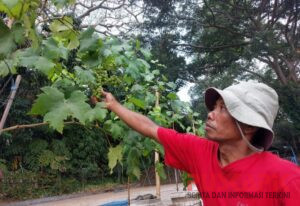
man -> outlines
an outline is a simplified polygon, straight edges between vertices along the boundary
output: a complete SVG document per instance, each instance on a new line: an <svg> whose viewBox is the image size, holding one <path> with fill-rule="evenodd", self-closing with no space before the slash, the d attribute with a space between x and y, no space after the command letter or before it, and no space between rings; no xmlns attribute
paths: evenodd
<svg viewBox="0 0 300 206"><path fill-rule="evenodd" d="M262 83L243 82L229 87L223 90L212 88L207 89L205 93L205 102L209 112L205 129L207 138L200 138L190 134L180 134L173 130L160 127L146 117L142 115L129 110L116 101L112 94L103 91L104 100L108 109L114 112L126 123L132 128L143 135L154 139L164 146L165 154L165 164L186 171L191 174L195 181L196 185L205 205L237 205L241 206L258 205L300 205L300 170L297 166L266 151L270 146L274 137L272 126L278 110L278 96L273 89Z"/></svg>

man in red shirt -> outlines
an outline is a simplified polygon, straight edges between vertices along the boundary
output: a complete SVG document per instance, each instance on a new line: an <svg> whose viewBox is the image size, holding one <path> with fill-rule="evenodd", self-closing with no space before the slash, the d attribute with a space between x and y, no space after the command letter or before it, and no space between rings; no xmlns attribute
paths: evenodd
<svg viewBox="0 0 300 206"><path fill-rule="evenodd" d="M163 145L165 152L165 164L186 171L191 174L195 181L196 185L205 205L230 205L239 206L262 205L300 205L300 170L297 166L266 151L271 145L274 135L272 129L273 123L278 111L278 96L273 89L264 84L244 82L229 87L223 90L212 88L207 89L205 93L205 102L209 112L205 129L207 138L202 138L189 134L182 134L170 129L163 128L157 125L148 118L142 115L129 110L123 106L109 93L103 91L104 100L108 109L114 112L127 124L132 128L143 135L154 139Z"/></svg>

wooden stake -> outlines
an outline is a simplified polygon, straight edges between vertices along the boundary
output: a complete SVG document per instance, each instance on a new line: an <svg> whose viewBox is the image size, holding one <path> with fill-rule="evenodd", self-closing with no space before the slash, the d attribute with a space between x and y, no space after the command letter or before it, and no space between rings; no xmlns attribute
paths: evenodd
<svg viewBox="0 0 300 206"><path fill-rule="evenodd" d="M177 193L179 191L178 182L177 173L177 169L174 168L175 176L176 189ZM173 121L172 125L173 131L175 129L175 125ZM174 115L174 114L173 113L173 115Z"/></svg>
<svg viewBox="0 0 300 206"><path fill-rule="evenodd" d="M160 178L158 173L156 169L155 170L156 189L156 194L157 198L160 198ZM159 93L157 90L155 93L156 98L156 102L155 107L159 107ZM155 151L155 166L158 162L159 164L159 155L158 151Z"/></svg>
<svg viewBox="0 0 300 206"><path fill-rule="evenodd" d="M21 80L21 75L17 75L16 81L14 86L13 84L12 87L13 87L11 92L12 93L10 93L8 101L5 109L0 122L0 136L2 132L1 130L3 129L3 128L7 118L9 112L14 99Z"/></svg>
<svg viewBox="0 0 300 206"><path fill-rule="evenodd" d="M130 177L128 176L127 188L128 192L128 205L130 206Z"/></svg>

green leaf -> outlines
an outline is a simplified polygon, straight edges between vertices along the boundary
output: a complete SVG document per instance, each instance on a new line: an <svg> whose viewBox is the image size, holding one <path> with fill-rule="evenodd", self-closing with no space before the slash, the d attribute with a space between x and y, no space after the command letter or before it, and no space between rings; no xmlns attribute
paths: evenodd
<svg viewBox="0 0 300 206"><path fill-rule="evenodd" d="M53 62L48 59L44 57L38 57L37 61L35 62L34 63L35 68L41 72L48 76L50 72L54 69L55 65Z"/></svg>
<svg viewBox="0 0 300 206"><path fill-rule="evenodd" d="M44 93L40 94L37 99L32 108L30 113L33 114L41 114L41 115L45 114L44 118L44 122L49 122L50 127L55 129L61 133L63 129L64 125L64 121L69 117L73 117L79 120L83 125L86 120L86 114L91 107L85 102L87 99L85 95L80 91L76 91L72 92L70 98L66 99L64 98L64 94L56 88L50 87L45 87L42 89Z"/></svg>
<svg viewBox="0 0 300 206"><path fill-rule="evenodd" d="M139 50L140 48L140 46L141 44L139 40L136 40L136 49Z"/></svg>
<svg viewBox="0 0 300 206"><path fill-rule="evenodd" d="M141 171L139 167L136 166L132 168L131 173L138 179L140 179Z"/></svg>
<svg viewBox="0 0 300 206"><path fill-rule="evenodd" d="M87 66L88 67L96 67L100 65L102 61L102 59L100 55L96 52L89 52L85 54L81 59L83 64Z"/></svg>
<svg viewBox="0 0 300 206"><path fill-rule="evenodd" d="M111 134L114 138L122 137L123 133L123 128L116 123L112 123L110 126L110 130Z"/></svg>
<svg viewBox="0 0 300 206"><path fill-rule="evenodd" d="M80 40L80 45L79 52L93 51L97 50L100 44L99 43L100 40L97 38L93 36L94 31L95 31L94 29L90 27L80 35L79 42Z"/></svg>
<svg viewBox="0 0 300 206"><path fill-rule="evenodd" d="M69 115L69 111L66 105L58 104L56 108L54 108L50 111L44 116L44 122L49 122L49 126L61 133L62 133L64 125L63 122L67 119Z"/></svg>
<svg viewBox="0 0 300 206"><path fill-rule="evenodd" d="M16 72L16 70L14 66L13 67L13 63L12 60L8 60L4 61L0 61L0 77L4 77L8 75L11 72L13 74L17 73Z"/></svg>
<svg viewBox="0 0 300 206"><path fill-rule="evenodd" d="M43 41L44 49L43 53L44 51L45 57L46 57L53 60L60 60L58 59L62 58L66 60L67 60L68 55L68 51L67 48L63 47L63 46L58 44L53 38L49 38L49 39Z"/></svg>
<svg viewBox="0 0 300 206"><path fill-rule="evenodd" d="M176 93L170 93L167 95L167 99L168 98L172 100L175 100L179 98L177 97Z"/></svg>
<svg viewBox="0 0 300 206"><path fill-rule="evenodd" d="M176 88L176 84L172 82L168 82L166 85L172 89L175 89Z"/></svg>
<svg viewBox="0 0 300 206"><path fill-rule="evenodd" d="M145 77L145 81L150 82L152 82L154 78L154 74L150 73L146 73L148 74L145 74L144 79Z"/></svg>
<svg viewBox="0 0 300 206"><path fill-rule="evenodd" d="M74 68L76 77L77 77L81 84L87 84L92 83L96 80L95 79L93 72L90 70L84 70L78 66L74 66L76 67Z"/></svg>
<svg viewBox="0 0 300 206"><path fill-rule="evenodd" d="M110 173L112 174L113 170L119 161L120 164L122 164L122 160L123 156L122 151L123 153L122 145L119 145L115 147L111 147L109 148L108 157L108 163L109 161L108 165L110 169Z"/></svg>
<svg viewBox="0 0 300 206"><path fill-rule="evenodd" d="M25 32L24 28L20 22L18 22L14 24L12 28L12 32L14 37L15 42L18 44L23 44L25 41Z"/></svg>
<svg viewBox="0 0 300 206"><path fill-rule="evenodd" d="M139 163L140 165L139 159L141 155L137 147L130 147L130 148L127 159L128 171L126 172L130 175L134 175L134 176L139 179L140 177L141 172L139 167Z"/></svg>
<svg viewBox="0 0 300 206"><path fill-rule="evenodd" d="M19 0L1 0L5 6L7 6L8 9L12 9L14 7L19 3Z"/></svg>
<svg viewBox="0 0 300 206"><path fill-rule="evenodd" d="M79 40L78 40L77 36L74 32L71 32L70 36L69 34L69 43L67 47L70 51L71 50L77 48L80 44Z"/></svg>
<svg viewBox="0 0 300 206"><path fill-rule="evenodd" d="M134 97L130 97L132 98L129 98L129 102L133 103L135 105L140 108L145 109L146 107L146 103L143 101Z"/></svg>
<svg viewBox="0 0 300 206"><path fill-rule="evenodd" d="M143 86L140 85L140 84L136 84L132 86L131 91L132 92L139 92L144 90Z"/></svg>
<svg viewBox="0 0 300 206"><path fill-rule="evenodd" d="M6 56L10 55L13 50L16 49L16 45L14 41L14 36L11 32L9 28L6 26L2 20L0 20L0 59L4 59Z"/></svg>
<svg viewBox="0 0 300 206"><path fill-rule="evenodd" d="M140 49L141 52L147 60L151 59L151 53L149 49L142 49L144 48Z"/></svg>
<svg viewBox="0 0 300 206"><path fill-rule="evenodd" d="M55 33L59 32L64 31L72 30L73 26L73 19L69 17L65 16L64 17L58 20L54 20L51 24L50 26L50 30Z"/></svg>
<svg viewBox="0 0 300 206"><path fill-rule="evenodd" d="M30 6L34 5L35 4L31 1L17 0L1 0L0 3L0 11L5 12L10 18L14 18L16 20L22 19L20 18L23 17L19 15L26 13L28 10Z"/></svg>
<svg viewBox="0 0 300 206"><path fill-rule="evenodd" d="M166 174L164 169L164 165L162 163L158 162L155 164L155 166L156 170L159 176L164 180L166 179Z"/></svg>
<svg viewBox="0 0 300 206"><path fill-rule="evenodd" d="M43 73L48 76L54 69L55 65L52 61L42 56L38 56L34 53L32 49L27 49L23 51L18 51L16 55L19 60L18 65L20 66L27 67L31 69L33 69L33 68Z"/></svg>
<svg viewBox="0 0 300 206"><path fill-rule="evenodd" d="M132 78L137 79L138 79L139 75L140 77L140 72L137 66L134 62L130 61L129 65L128 66L125 71L125 72L131 76Z"/></svg>
<svg viewBox="0 0 300 206"><path fill-rule="evenodd" d="M87 117L85 118L91 122L95 120L103 121L105 118L108 112L107 109L103 108L105 107L104 103L100 102L98 102L95 107L87 112L86 115Z"/></svg>
<svg viewBox="0 0 300 206"><path fill-rule="evenodd" d="M64 94L57 89L58 88L50 87L43 87L42 89L43 93L39 95L37 99L33 105L32 110L31 108L30 114L39 115L37 114L43 115L45 114L53 108L59 102L65 101L64 100Z"/></svg>
<svg viewBox="0 0 300 206"><path fill-rule="evenodd" d="M79 39L87 39L91 37L92 37L93 33L94 35L95 29L92 27L88 27L87 29L81 32Z"/></svg>

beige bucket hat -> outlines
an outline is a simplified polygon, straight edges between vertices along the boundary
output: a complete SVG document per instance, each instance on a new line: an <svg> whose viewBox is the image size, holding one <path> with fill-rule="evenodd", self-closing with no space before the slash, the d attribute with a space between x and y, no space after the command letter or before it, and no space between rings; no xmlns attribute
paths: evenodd
<svg viewBox="0 0 300 206"><path fill-rule="evenodd" d="M213 110L216 100L221 96L231 116L240 122L248 125L257 127L262 128L258 130L259 134L259 138L255 138L255 142L250 143L256 147L263 147L266 151L271 145L274 137L274 133L272 129L274 121L276 117L278 110L279 106L278 101L278 96L275 90L268 86L262 83L248 82L241 82L241 83L234 85L228 87L223 90L218 89L213 87L207 89L205 93L205 103L209 111Z"/></svg>

